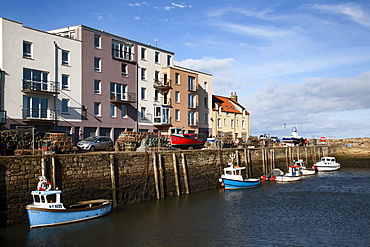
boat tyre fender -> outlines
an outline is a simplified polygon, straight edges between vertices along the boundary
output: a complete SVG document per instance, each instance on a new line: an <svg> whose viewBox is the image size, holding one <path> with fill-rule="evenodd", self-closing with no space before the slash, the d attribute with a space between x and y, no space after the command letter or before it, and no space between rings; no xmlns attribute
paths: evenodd
<svg viewBox="0 0 370 247"><path fill-rule="evenodd" d="M48 181L40 181L37 186L38 190L41 191L49 191L51 188L51 183Z"/></svg>

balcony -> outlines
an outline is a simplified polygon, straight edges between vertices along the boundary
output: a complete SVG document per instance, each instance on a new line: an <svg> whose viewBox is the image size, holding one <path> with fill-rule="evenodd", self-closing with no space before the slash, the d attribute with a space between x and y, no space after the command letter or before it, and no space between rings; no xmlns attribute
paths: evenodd
<svg viewBox="0 0 370 247"><path fill-rule="evenodd" d="M23 87L22 91L26 93L29 92L35 93L35 92L39 93L48 94L59 94L59 84L58 82L44 81L34 81L26 79L23 79Z"/></svg>
<svg viewBox="0 0 370 247"><path fill-rule="evenodd" d="M154 123L152 123L156 126L172 126L171 121L171 117L157 116L159 117L154 117Z"/></svg>
<svg viewBox="0 0 370 247"><path fill-rule="evenodd" d="M23 120L34 121L53 121L57 120L57 115L55 111L54 110L46 109L41 109L27 108L23 108L22 111L22 116Z"/></svg>
<svg viewBox="0 0 370 247"><path fill-rule="evenodd" d="M168 106L168 107L172 107L171 100L171 98L161 97L155 97L154 99L154 103L157 105Z"/></svg>
<svg viewBox="0 0 370 247"><path fill-rule="evenodd" d="M128 93L130 92L120 94L113 92L111 92L110 95L110 102L113 103L135 103L136 101L136 93Z"/></svg>
<svg viewBox="0 0 370 247"><path fill-rule="evenodd" d="M171 79L163 80L165 79L160 80L158 79L154 79L154 88L164 90L172 89L171 84Z"/></svg>
<svg viewBox="0 0 370 247"><path fill-rule="evenodd" d="M6 124L6 111L4 110L0 110L0 124Z"/></svg>
<svg viewBox="0 0 370 247"><path fill-rule="evenodd" d="M188 106L188 108L191 109L197 109L197 105L194 103L190 103L189 101Z"/></svg>

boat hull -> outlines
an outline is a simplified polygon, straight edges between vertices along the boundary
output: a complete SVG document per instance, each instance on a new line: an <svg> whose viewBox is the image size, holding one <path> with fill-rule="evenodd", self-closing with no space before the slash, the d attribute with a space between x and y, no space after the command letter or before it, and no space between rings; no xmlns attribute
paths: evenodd
<svg viewBox="0 0 370 247"><path fill-rule="evenodd" d="M224 188L227 189L241 189L254 188L260 186L260 180L257 178L252 178L241 180L236 180L224 178L222 178L222 183Z"/></svg>
<svg viewBox="0 0 370 247"><path fill-rule="evenodd" d="M52 209L38 208L29 204L26 208L29 220L30 228L42 227L47 226L51 226L70 223L87 220L103 216L107 214L112 210L112 206L111 202L106 202L108 203L97 206L93 206L90 208L61 209Z"/></svg>
<svg viewBox="0 0 370 247"><path fill-rule="evenodd" d="M322 166L318 165L314 165L316 166L318 171L320 172L324 172L335 171L340 169L340 165L333 165L329 166L321 165Z"/></svg>
<svg viewBox="0 0 370 247"><path fill-rule="evenodd" d="M314 169L303 169L301 170L302 174L302 175L306 176L307 175L312 175L316 174L316 170Z"/></svg>
<svg viewBox="0 0 370 247"><path fill-rule="evenodd" d="M301 176L290 176L283 175L279 176L276 176L275 181L280 182L292 182L301 180Z"/></svg>
<svg viewBox="0 0 370 247"><path fill-rule="evenodd" d="M188 137L187 138L182 136L176 135L170 135L171 144L172 146L181 147L200 147L204 146L205 140L203 139L196 139Z"/></svg>

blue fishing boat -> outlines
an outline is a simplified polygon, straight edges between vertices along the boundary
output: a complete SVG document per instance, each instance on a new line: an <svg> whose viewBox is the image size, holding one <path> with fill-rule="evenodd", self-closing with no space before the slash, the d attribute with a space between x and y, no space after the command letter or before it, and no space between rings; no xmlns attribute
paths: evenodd
<svg viewBox="0 0 370 247"><path fill-rule="evenodd" d="M83 201L68 205L61 203L60 199L62 191L57 189L55 190L50 190L50 183L44 178L40 178L40 181L37 190L31 192L33 199L33 203L26 206L30 227L31 228L59 225L91 219L106 215L112 210L112 204L110 200L102 199ZM41 183L46 183L46 186L39 186Z"/></svg>
<svg viewBox="0 0 370 247"><path fill-rule="evenodd" d="M220 179L219 180L221 184L221 186L225 188L226 189L239 189L254 188L260 186L260 179L258 178L246 178L246 167L242 167L236 166L231 162L232 163L228 163L229 166L223 169L223 174L222 174ZM232 159L233 161L233 157L231 157Z"/></svg>

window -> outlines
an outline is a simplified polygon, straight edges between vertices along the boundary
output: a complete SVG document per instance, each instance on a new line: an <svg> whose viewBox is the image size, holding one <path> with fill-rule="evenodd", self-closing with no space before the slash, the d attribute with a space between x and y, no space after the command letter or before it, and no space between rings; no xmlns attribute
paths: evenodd
<svg viewBox="0 0 370 247"><path fill-rule="evenodd" d="M23 69L23 89L41 91L49 91L53 92L57 90L56 89L51 87L52 86L48 84L48 73L46 72L35 70L24 68Z"/></svg>
<svg viewBox="0 0 370 247"><path fill-rule="evenodd" d="M224 126L228 125L227 124L227 121L225 117L224 122Z"/></svg>
<svg viewBox="0 0 370 247"><path fill-rule="evenodd" d="M116 108L114 104L111 104L110 107L110 117L116 117Z"/></svg>
<svg viewBox="0 0 370 247"><path fill-rule="evenodd" d="M159 91L157 90L155 90L154 95L154 100L155 102L159 102Z"/></svg>
<svg viewBox="0 0 370 247"><path fill-rule="evenodd" d="M221 105L218 105L218 115L221 115L222 113L222 109Z"/></svg>
<svg viewBox="0 0 370 247"><path fill-rule="evenodd" d="M155 52L155 63L159 63L159 52Z"/></svg>
<svg viewBox="0 0 370 247"><path fill-rule="evenodd" d="M208 114L205 113L204 116L204 124L208 124Z"/></svg>
<svg viewBox="0 0 370 247"><path fill-rule="evenodd" d="M170 66L171 64L171 56L169 55L167 55L167 66Z"/></svg>
<svg viewBox="0 0 370 247"><path fill-rule="evenodd" d="M121 116L122 118L126 118L127 116L127 106L125 105L121 105Z"/></svg>
<svg viewBox="0 0 370 247"><path fill-rule="evenodd" d="M246 121L242 120L242 129L245 129L245 122Z"/></svg>
<svg viewBox="0 0 370 247"><path fill-rule="evenodd" d="M195 77L189 76L188 77L188 91L195 91Z"/></svg>
<svg viewBox="0 0 370 247"><path fill-rule="evenodd" d="M141 68L141 80L146 80L146 69L145 68Z"/></svg>
<svg viewBox="0 0 370 247"><path fill-rule="evenodd" d="M231 128L234 128L234 121L235 120L231 119Z"/></svg>
<svg viewBox="0 0 370 247"><path fill-rule="evenodd" d="M101 48L101 36L97 34L94 34L94 47L97 48Z"/></svg>
<svg viewBox="0 0 370 247"><path fill-rule="evenodd" d="M180 85L180 74L179 73L175 73L175 83L176 85Z"/></svg>
<svg viewBox="0 0 370 247"><path fill-rule="evenodd" d="M101 114L101 103L99 102L94 102L94 116L100 116Z"/></svg>
<svg viewBox="0 0 370 247"><path fill-rule="evenodd" d="M146 60L146 49L145 48L141 48L141 58L142 60Z"/></svg>
<svg viewBox="0 0 370 247"><path fill-rule="evenodd" d="M48 115L48 100L47 98L35 97L27 96L23 96L23 118L32 118L43 119L47 119Z"/></svg>
<svg viewBox="0 0 370 247"><path fill-rule="evenodd" d="M121 69L121 74L123 77L127 77L128 76L127 65L128 64L122 64Z"/></svg>
<svg viewBox="0 0 370 247"><path fill-rule="evenodd" d="M94 94L101 94L101 81L99 80L94 80Z"/></svg>
<svg viewBox="0 0 370 247"><path fill-rule="evenodd" d="M123 84L120 84L111 82L110 85L110 99L113 100L126 100L126 91L127 85Z"/></svg>
<svg viewBox="0 0 370 247"><path fill-rule="evenodd" d="M67 99L62 99L62 113L66 114L67 112L68 114L68 108L69 100Z"/></svg>
<svg viewBox="0 0 370 247"><path fill-rule="evenodd" d="M99 72L101 71L101 58L95 57L94 58L94 71Z"/></svg>
<svg viewBox="0 0 370 247"><path fill-rule="evenodd" d="M208 107L208 97L205 97L204 100L204 107Z"/></svg>
<svg viewBox="0 0 370 247"><path fill-rule="evenodd" d="M141 119L145 119L146 113L146 108L145 107L141 107L141 113L140 117L141 115Z"/></svg>
<svg viewBox="0 0 370 247"><path fill-rule="evenodd" d="M191 111L188 111L188 125L190 126L194 126L195 124L195 112Z"/></svg>
<svg viewBox="0 0 370 247"><path fill-rule="evenodd" d="M142 86L141 91L141 100L146 100L147 99L146 96L146 88L143 88Z"/></svg>
<svg viewBox="0 0 370 247"><path fill-rule="evenodd" d="M193 94L188 94L188 108L195 108L195 95Z"/></svg>
<svg viewBox="0 0 370 247"><path fill-rule="evenodd" d="M69 53L68 51L62 50L62 65L69 65Z"/></svg>
<svg viewBox="0 0 370 247"><path fill-rule="evenodd" d="M32 56L32 43L24 41L23 42L23 57L26 58L31 58Z"/></svg>
<svg viewBox="0 0 370 247"><path fill-rule="evenodd" d="M133 60L132 45L127 43L124 43L116 41L112 41L112 57L127 60Z"/></svg>
<svg viewBox="0 0 370 247"><path fill-rule="evenodd" d="M179 91L175 91L175 101L176 103L180 103L180 92Z"/></svg>
<svg viewBox="0 0 370 247"><path fill-rule="evenodd" d="M69 76L67 75L62 75L62 89L69 89Z"/></svg>
<svg viewBox="0 0 370 247"><path fill-rule="evenodd" d="M175 111L175 121L180 121L180 111L181 110L177 109Z"/></svg>
<svg viewBox="0 0 370 247"><path fill-rule="evenodd" d="M221 118L218 118L217 121L217 127L220 128L222 127L221 122Z"/></svg>
<svg viewBox="0 0 370 247"><path fill-rule="evenodd" d="M204 85L204 91L207 92L208 92L208 84L205 80Z"/></svg>

